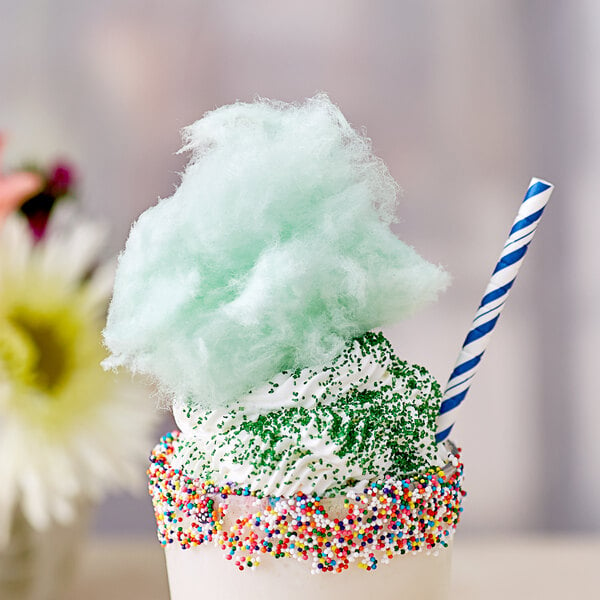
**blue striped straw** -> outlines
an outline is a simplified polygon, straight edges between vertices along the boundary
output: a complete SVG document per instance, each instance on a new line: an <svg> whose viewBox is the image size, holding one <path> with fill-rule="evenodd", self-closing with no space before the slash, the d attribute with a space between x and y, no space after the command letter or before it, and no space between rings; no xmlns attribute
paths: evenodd
<svg viewBox="0 0 600 600"><path fill-rule="evenodd" d="M456 412L466 395L490 340L491 334L498 320L543 212L553 190L554 185L533 177L522 203L473 321L469 332L465 339L454 369L451 374L442 399L437 425L436 442L441 442L448 437L456 420Z"/></svg>

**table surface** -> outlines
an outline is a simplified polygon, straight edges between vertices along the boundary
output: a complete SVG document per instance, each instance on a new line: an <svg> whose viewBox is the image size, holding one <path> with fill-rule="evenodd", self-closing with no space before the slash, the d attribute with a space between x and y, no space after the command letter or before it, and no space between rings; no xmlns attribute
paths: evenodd
<svg viewBox="0 0 600 600"><path fill-rule="evenodd" d="M491 600L513 598L543 598L547 600L575 598L580 594L586 597L596 597L600 588L600 538L550 537L524 538L461 538L457 536L454 547L452 589L449 600ZM92 600L169 600L164 559L161 544L129 540L122 538L108 539L91 540L81 558L82 563L71 595L67 600L81 599Z"/></svg>

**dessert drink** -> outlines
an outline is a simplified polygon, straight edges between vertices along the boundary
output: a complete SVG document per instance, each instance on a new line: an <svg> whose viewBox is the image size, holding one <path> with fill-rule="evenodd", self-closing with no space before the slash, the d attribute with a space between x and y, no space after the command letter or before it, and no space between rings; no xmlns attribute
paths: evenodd
<svg viewBox="0 0 600 600"><path fill-rule="evenodd" d="M133 228L119 263L104 339L112 355L104 362L107 368L123 366L152 378L172 408L178 430L164 436L152 452L148 475L160 542L165 546L172 600L244 598L248 599L359 598L434 600L447 596L452 538L461 514L462 466L457 448L448 440L457 409L465 397L553 187L545 181L532 180L444 393L427 369L399 358L378 328L397 321L437 295L447 284L447 274L397 239L388 227L395 217L398 187L381 161L372 154L369 140L355 131L325 95L320 94L300 105L260 100L218 108L184 131L185 147L193 156L174 195L145 212Z"/></svg>
<svg viewBox="0 0 600 600"><path fill-rule="evenodd" d="M442 395L439 385L425 368L400 359L378 328L394 322L436 297L449 280L443 269L424 260L389 230L395 216L398 187L381 161L372 154L369 140L355 131L325 95L319 95L299 105L259 100L216 109L185 131L186 147L193 156L174 195L145 212L134 226L120 260L104 338L111 353L106 367L124 366L153 378L173 411L179 430L164 436L152 453L149 478L160 542L165 545L172 598L351 598L441 599L447 587L452 536L461 514L462 468L458 452L450 442L436 443L436 428Z"/></svg>

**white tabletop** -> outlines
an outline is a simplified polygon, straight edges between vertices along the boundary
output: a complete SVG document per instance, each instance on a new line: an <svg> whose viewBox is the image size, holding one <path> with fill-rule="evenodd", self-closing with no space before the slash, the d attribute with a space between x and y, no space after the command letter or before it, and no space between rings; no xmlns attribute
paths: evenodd
<svg viewBox="0 0 600 600"><path fill-rule="evenodd" d="M600 597L600 538L555 537L482 539L456 536L453 563L453 581L450 600L481 600L541 598L548 600L582 597ZM116 538L92 540L83 555L79 576L69 600L81 599L92 600L165 600L169 599L164 559L160 544Z"/></svg>

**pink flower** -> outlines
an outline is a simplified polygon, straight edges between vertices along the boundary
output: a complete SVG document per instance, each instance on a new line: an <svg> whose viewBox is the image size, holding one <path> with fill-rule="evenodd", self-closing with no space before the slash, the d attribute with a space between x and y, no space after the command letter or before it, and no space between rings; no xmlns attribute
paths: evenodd
<svg viewBox="0 0 600 600"><path fill-rule="evenodd" d="M7 175L3 175L1 170L2 158L2 153L4 145L4 138L0 134L0 226L2 225L7 216L21 205L27 199L39 191L43 185L43 179L39 175L28 172L18 172Z"/></svg>

